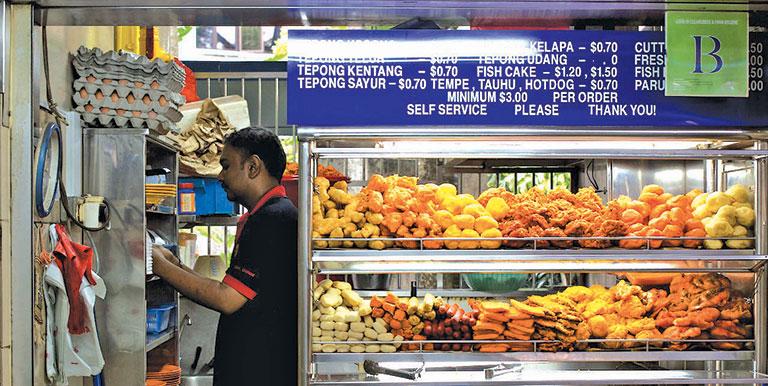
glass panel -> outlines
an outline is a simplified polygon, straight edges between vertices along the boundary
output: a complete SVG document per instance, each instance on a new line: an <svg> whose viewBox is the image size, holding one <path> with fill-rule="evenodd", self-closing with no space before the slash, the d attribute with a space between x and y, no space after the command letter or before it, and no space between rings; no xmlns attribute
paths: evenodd
<svg viewBox="0 0 768 386"><path fill-rule="evenodd" d="M481 182L483 182L484 183L483 190L490 188L494 188L498 187L499 184L497 178L498 175L495 173L482 173L480 179L481 177Z"/></svg>
<svg viewBox="0 0 768 386"><path fill-rule="evenodd" d="M552 174L553 173L535 173L535 179L536 187L537 187L544 191L549 191L550 189L550 185Z"/></svg>
<svg viewBox="0 0 768 386"><path fill-rule="evenodd" d="M570 191L571 183L571 172L562 172L560 173L554 173L554 188L562 188Z"/></svg>
<svg viewBox="0 0 768 386"><path fill-rule="evenodd" d="M241 50L261 51L263 49L262 38L262 34L261 27L241 27Z"/></svg>
<svg viewBox="0 0 768 386"><path fill-rule="evenodd" d="M237 27L216 27L216 49L237 50Z"/></svg>
<svg viewBox="0 0 768 386"><path fill-rule="evenodd" d="M398 160L398 174L402 176L416 176L416 160Z"/></svg>
<svg viewBox="0 0 768 386"><path fill-rule="evenodd" d="M533 186L533 173L517 173L517 179L516 183L517 189L517 193L523 193L532 188Z"/></svg>
<svg viewBox="0 0 768 386"><path fill-rule="evenodd" d="M215 49L215 43L216 27L196 27L196 48Z"/></svg>

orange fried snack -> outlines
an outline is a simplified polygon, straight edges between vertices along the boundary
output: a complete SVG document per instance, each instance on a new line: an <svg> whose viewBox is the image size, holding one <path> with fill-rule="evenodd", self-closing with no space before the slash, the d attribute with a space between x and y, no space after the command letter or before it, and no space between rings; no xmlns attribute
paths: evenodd
<svg viewBox="0 0 768 386"><path fill-rule="evenodd" d="M480 309L487 312L496 313L504 313L510 311L510 305L504 302L496 301L482 301L480 304Z"/></svg>
<svg viewBox="0 0 768 386"><path fill-rule="evenodd" d="M505 329L504 325L497 323L485 321L478 321L474 327L473 325L473 330L478 331L487 330L496 332L498 334L502 334Z"/></svg>
<svg viewBox="0 0 768 386"><path fill-rule="evenodd" d="M527 334L509 330L505 330L503 334L505 338L507 338L511 340L530 340L531 334Z"/></svg>
<svg viewBox="0 0 768 386"><path fill-rule="evenodd" d="M508 350L509 346L507 344L501 343L497 343L499 344L481 344L480 347L479 351L482 352L490 352L492 353L505 352Z"/></svg>
<svg viewBox="0 0 768 386"><path fill-rule="evenodd" d="M473 339L476 340L492 340L496 339L500 337L500 334L494 332L490 332L486 331L487 332L482 332L478 334L473 334Z"/></svg>
<svg viewBox="0 0 768 386"><path fill-rule="evenodd" d="M534 319L530 318L528 319L524 319L512 320L506 324L508 325L506 326L513 326L523 328L533 328L534 323Z"/></svg>

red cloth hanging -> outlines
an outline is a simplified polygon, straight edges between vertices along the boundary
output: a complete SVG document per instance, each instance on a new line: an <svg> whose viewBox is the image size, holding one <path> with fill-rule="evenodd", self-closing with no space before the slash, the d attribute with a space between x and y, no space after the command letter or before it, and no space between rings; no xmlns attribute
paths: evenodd
<svg viewBox="0 0 768 386"><path fill-rule="evenodd" d="M70 307L67 328L72 335L79 335L89 332L87 325L87 309L83 300L80 294L81 283L84 276L91 285L96 285L96 282L92 275L93 251L90 247L73 242L69 237L63 225L59 224L55 226L58 237L58 242L54 250L55 262L62 272Z"/></svg>

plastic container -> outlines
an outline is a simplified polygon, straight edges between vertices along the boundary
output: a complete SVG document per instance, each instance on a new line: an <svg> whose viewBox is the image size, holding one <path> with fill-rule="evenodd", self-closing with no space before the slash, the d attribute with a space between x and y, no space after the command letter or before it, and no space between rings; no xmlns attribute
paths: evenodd
<svg viewBox="0 0 768 386"><path fill-rule="evenodd" d="M180 183L178 191L179 202L178 206L179 210L179 214L192 215L196 213L196 208L194 184L192 183Z"/></svg>
<svg viewBox="0 0 768 386"><path fill-rule="evenodd" d="M194 185L195 203L195 210L194 214L199 216L206 215L236 215L236 208L235 204L227 199L227 196L220 182L214 178L195 178L180 178L178 183L190 183Z"/></svg>
<svg viewBox="0 0 768 386"><path fill-rule="evenodd" d="M154 334L160 333L168 329L171 312L175 307L175 305L164 305L160 306L150 307L147 310L147 314L146 323L147 333Z"/></svg>
<svg viewBox="0 0 768 386"><path fill-rule="evenodd" d="M517 290L526 284L528 278L528 274L463 274L464 279L472 290L494 293L503 293Z"/></svg>
<svg viewBox="0 0 768 386"><path fill-rule="evenodd" d="M194 260L196 255L196 249L197 235L193 233L185 232L179 232L178 238L179 242L179 257L184 265L190 267L194 264Z"/></svg>

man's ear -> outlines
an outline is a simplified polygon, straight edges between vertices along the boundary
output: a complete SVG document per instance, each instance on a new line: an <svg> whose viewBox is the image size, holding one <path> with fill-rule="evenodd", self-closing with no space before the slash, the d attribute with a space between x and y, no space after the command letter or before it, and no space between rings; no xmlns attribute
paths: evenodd
<svg viewBox="0 0 768 386"><path fill-rule="evenodd" d="M261 159L256 155L250 155L247 160L246 165L249 178L254 178L258 176L261 172L263 168L263 163Z"/></svg>

